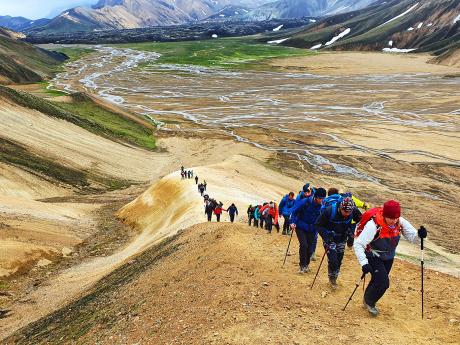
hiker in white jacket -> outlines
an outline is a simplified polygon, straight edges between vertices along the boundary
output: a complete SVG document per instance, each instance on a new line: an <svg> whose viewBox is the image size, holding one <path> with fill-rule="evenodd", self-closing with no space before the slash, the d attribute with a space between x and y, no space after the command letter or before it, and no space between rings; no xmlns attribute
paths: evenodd
<svg viewBox="0 0 460 345"><path fill-rule="evenodd" d="M416 230L407 220L400 216L401 212L400 205L397 201L391 200L385 203L383 207L370 210L373 215L366 224L358 225L358 237L354 240L354 250L364 274L371 273L372 277L370 282L366 289L364 296L364 306L372 316L376 316L380 313L376 307L376 303L384 294L389 287L389 274L395 257L396 249L400 239L401 233L409 242L418 243L418 237L426 239L427 233L424 228ZM359 232L360 226L363 232ZM365 215L362 220L365 221Z"/></svg>

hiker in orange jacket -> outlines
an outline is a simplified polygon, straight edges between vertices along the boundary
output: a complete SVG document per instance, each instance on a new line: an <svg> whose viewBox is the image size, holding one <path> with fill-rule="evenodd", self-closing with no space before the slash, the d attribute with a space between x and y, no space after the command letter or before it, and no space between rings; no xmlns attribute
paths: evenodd
<svg viewBox="0 0 460 345"><path fill-rule="evenodd" d="M274 225L277 230L278 234L280 230L280 228L278 223L279 213L278 207L275 202L271 201L271 202L264 206L260 209L260 213L266 217L266 228L269 234L270 233L271 233L273 225Z"/></svg>

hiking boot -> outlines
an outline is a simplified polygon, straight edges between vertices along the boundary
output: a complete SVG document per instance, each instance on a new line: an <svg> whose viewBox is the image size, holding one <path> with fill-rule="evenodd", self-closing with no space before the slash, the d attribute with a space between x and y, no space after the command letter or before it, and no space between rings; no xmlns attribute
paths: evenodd
<svg viewBox="0 0 460 345"><path fill-rule="evenodd" d="M307 266L301 266L299 272L300 274L304 274L310 271L309 267Z"/></svg>
<svg viewBox="0 0 460 345"><path fill-rule="evenodd" d="M377 307L375 306L371 307L373 306L368 305L364 299L363 300L363 307L368 311L371 316L375 317L379 315L379 311Z"/></svg>
<svg viewBox="0 0 460 345"><path fill-rule="evenodd" d="M329 279L330 284L332 289L335 289L333 290L337 289L337 278L335 277L330 276Z"/></svg>
<svg viewBox="0 0 460 345"><path fill-rule="evenodd" d="M316 261L316 253L313 253L310 258L311 261Z"/></svg>
<svg viewBox="0 0 460 345"><path fill-rule="evenodd" d="M287 233L284 229L282 232L282 235L287 235Z"/></svg>

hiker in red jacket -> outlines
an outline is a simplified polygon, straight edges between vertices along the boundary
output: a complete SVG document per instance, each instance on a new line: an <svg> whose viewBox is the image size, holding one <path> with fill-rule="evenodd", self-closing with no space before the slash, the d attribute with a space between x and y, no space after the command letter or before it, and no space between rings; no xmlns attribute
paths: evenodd
<svg viewBox="0 0 460 345"><path fill-rule="evenodd" d="M383 208L375 208L368 211L363 215L361 223L357 225L356 238L354 242L354 250L364 274L371 273L371 280L366 289L364 296L364 306L372 316L376 316L380 313L376 306L377 301L381 298L389 287L389 274L393 264L397 246L402 235L409 241L414 243L418 242L418 238L427 238L427 230L423 227L417 230L405 219L401 215L401 211L400 204L396 201L390 200L384 203Z"/></svg>
<svg viewBox="0 0 460 345"><path fill-rule="evenodd" d="M217 221L218 222L220 222L220 218L223 211L223 204L220 202L216 207L214 210L214 214L216 215Z"/></svg>
<svg viewBox="0 0 460 345"><path fill-rule="evenodd" d="M269 234L270 233L271 233L273 225L274 225L277 230L278 234L280 230L280 228L278 222L279 214L278 207L276 203L272 201L271 202L267 204L260 209L260 213L264 216L265 216L266 224L266 228Z"/></svg>

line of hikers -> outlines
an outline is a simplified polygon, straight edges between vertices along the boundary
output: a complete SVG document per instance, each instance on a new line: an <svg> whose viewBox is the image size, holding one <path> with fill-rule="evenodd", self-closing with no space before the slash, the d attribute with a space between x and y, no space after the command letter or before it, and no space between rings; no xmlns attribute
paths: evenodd
<svg viewBox="0 0 460 345"><path fill-rule="evenodd" d="M327 192L323 187L313 188L307 182L297 196L292 192L285 195L278 205L274 202L248 207L248 224L257 227L265 222L267 232L271 233L273 223L279 232L278 218L280 215L284 218L282 234L287 235L295 231L299 242L299 272L303 274L309 272L310 261L315 259L318 236L321 236L328 263L328 275L330 284L333 289L337 289L337 283L346 247L353 248L363 273L362 279L366 274L371 273L371 279L365 291L363 304L370 314L376 316L380 313L375 305L389 287L389 275L401 235L411 242L417 243L419 238L427 238L427 230L422 226L418 231L405 219L401 215L401 208L399 203L393 199L384 203L383 207L370 208L369 203L360 200L350 192L342 193L336 188L330 188ZM365 210L364 215L359 209Z"/></svg>
<svg viewBox="0 0 460 345"><path fill-rule="evenodd" d="M223 208L223 202L217 202L214 198L210 198L208 194L203 195L204 201L205 215L207 216L207 220L211 223L213 213L216 217L216 221L220 223L220 219L223 212L228 212L230 220L233 223L235 219L235 216L238 216L238 210L235 204L233 203L226 209Z"/></svg>
<svg viewBox="0 0 460 345"><path fill-rule="evenodd" d="M184 179L190 179L194 177L194 173L193 170L185 170L184 166L181 166L181 178ZM197 175L196 177L195 175L195 181L199 180L198 179Z"/></svg>
<svg viewBox="0 0 460 345"><path fill-rule="evenodd" d="M318 236L321 236L324 248L323 260L327 255L329 281L332 288L336 289L342 263L346 247L353 248L362 270L361 280L370 273L371 279L365 290L363 305L372 316L377 316L379 311L376 305L389 287L389 276L401 235L410 242L417 243L427 237L427 230L422 226L417 231L401 214L401 206L396 200L389 200L380 207L370 208L370 204L360 200L350 192L340 193L337 188L329 188L327 192L323 187L311 187L308 182L297 195L293 192L286 194L278 204L273 201L254 206L249 205L247 212L249 226L264 228L271 234L273 226L280 232L279 217L284 217L282 235L292 235L296 233L299 243L299 272L303 274L309 272L310 261L315 259ZM223 211L228 211L232 223L239 211L233 202L227 210L223 209L223 204L204 194L205 213L211 222L213 212L218 222ZM364 210L364 214L359 210Z"/></svg>

